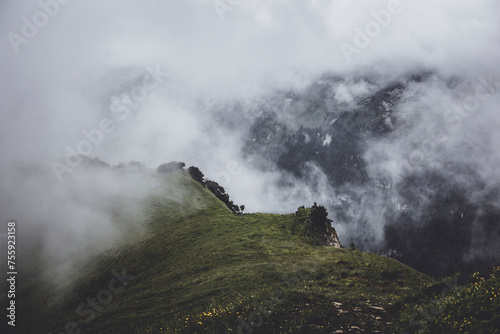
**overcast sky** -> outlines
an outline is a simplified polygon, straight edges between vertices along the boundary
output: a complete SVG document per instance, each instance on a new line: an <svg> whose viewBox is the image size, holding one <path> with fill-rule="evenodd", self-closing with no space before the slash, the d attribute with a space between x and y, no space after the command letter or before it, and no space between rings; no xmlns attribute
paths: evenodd
<svg viewBox="0 0 500 334"><path fill-rule="evenodd" d="M70 1L57 7L48 6L54 17L43 14L39 1L21 1L3 1L0 7L0 30L2 37L0 56L2 116L0 139L3 155L2 164L11 164L13 160L42 159L66 154L64 146L77 144L82 138L82 130L95 128L110 109L112 97L125 93L134 76L147 66L159 66L171 75L169 82L152 91L140 105L141 119L133 125L134 145L110 134L92 153L113 160L139 158L153 164L162 161L148 155L152 149L143 150L145 146L151 147L151 129L163 133L171 154L179 154L178 159L185 159L183 143L187 144L198 136L197 113L184 102L202 94L218 97L258 94L272 84L289 86L299 84L304 78L327 71L351 72L366 69L393 76L417 69L438 69L441 73L466 75L473 77L497 71L500 49L500 4L496 1L375 1L234 1L236 7L227 7L226 1L149 1L141 4L136 1ZM388 8L397 8L397 14L391 14L386 25L374 33L367 46L350 55L351 62L344 56L341 45L355 46L356 28L364 30L374 22L373 12L388 12ZM40 25L34 33L26 21ZM171 142L173 136L182 139Z"/></svg>

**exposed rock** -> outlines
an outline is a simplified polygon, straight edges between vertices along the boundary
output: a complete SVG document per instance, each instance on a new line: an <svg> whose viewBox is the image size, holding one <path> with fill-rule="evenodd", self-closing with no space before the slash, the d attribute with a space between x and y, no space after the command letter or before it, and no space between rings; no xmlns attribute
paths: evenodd
<svg viewBox="0 0 500 334"><path fill-rule="evenodd" d="M325 245L330 246L337 247L335 248L340 248L341 246L338 236L335 229L332 227L329 232L329 233L324 236L325 244Z"/></svg>
<svg viewBox="0 0 500 334"><path fill-rule="evenodd" d="M386 312L384 308L380 307L372 306L369 305L369 309L370 308L377 311L384 312L384 313Z"/></svg>

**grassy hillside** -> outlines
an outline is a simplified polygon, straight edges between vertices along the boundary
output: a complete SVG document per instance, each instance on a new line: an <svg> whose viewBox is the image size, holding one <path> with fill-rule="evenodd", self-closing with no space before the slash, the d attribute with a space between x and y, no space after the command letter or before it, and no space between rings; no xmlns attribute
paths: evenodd
<svg viewBox="0 0 500 334"><path fill-rule="evenodd" d="M465 282L458 282L458 276L449 282L431 285L416 298L410 298L401 305L401 310L398 315L392 329L396 333L475 333L500 333L500 284L499 277L500 267L494 267L473 274L465 278Z"/></svg>
<svg viewBox="0 0 500 334"><path fill-rule="evenodd" d="M130 236L117 245L80 266L71 285L47 284L47 273L18 287L18 323L16 333L98 333L310 333L355 332L363 330L368 333L382 332L391 321L398 305L406 298L415 298L433 281L424 275L392 259L354 250L312 245L292 232L294 215L256 214L234 214L208 190L190 178L184 170L161 176L163 188L157 195L147 198L146 232L138 233L131 229ZM116 219L127 219L116 212Z"/></svg>

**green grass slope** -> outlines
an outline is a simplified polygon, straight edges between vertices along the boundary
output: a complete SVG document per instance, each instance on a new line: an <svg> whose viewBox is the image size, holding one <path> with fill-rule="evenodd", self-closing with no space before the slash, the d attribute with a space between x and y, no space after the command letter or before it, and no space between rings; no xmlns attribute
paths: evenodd
<svg viewBox="0 0 500 334"><path fill-rule="evenodd" d="M48 284L43 274L18 287L18 323L16 333L275 333L328 333L355 332L376 333L388 328L396 311L394 307L407 298L415 298L433 280L395 260L354 250L312 245L299 236L292 233L293 214L283 215L257 213L253 214L234 214L208 190L193 180L183 170L167 175L160 175L165 189L147 199L145 231L136 234L132 228L129 238L80 266L74 275L75 279L70 285ZM117 219L126 219L117 212Z"/></svg>
<svg viewBox="0 0 500 334"><path fill-rule="evenodd" d="M500 272L500 267L492 267L466 277L464 282L459 283L458 276L453 280L444 281L429 285L417 298L411 298L404 303L391 329L396 333L468 333L472 334L481 333L500 333L500 282L499 278Z"/></svg>

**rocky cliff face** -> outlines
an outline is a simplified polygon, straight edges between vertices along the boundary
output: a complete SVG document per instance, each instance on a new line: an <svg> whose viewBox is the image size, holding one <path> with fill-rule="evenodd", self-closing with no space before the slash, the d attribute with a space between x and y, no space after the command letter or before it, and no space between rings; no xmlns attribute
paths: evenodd
<svg viewBox="0 0 500 334"><path fill-rule="evenodd" d="M336 247L337 248L341 248L341 245L337 234L335 229L333 227L324 235L323 235L320 241L323 245L328 246Z"/></svg>

